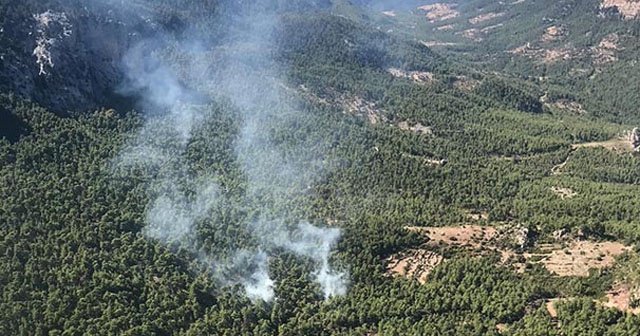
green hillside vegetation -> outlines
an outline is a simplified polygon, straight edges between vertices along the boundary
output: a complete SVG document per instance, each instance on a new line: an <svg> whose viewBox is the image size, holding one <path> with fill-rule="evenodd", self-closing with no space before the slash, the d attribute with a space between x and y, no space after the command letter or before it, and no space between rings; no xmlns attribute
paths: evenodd
<svg viewBox="0 0 640 336"><path fill-rule="evenodd" d="M433 249L448 257L431 271L425 282L388 275L385 260L394 253L424 246L428 238L405 228L469 224L468 212L487 213L478 223L494 226L505 225L527 227L538 241L550 241L558 229L596 241L617 240L632 246L640 239L640 155L596 147L571 148L574 144L610 140L631 129L638 120L632 95L633 72L618 80L631 55L603 68L593 80L562 77L563 71L581 63L543 67L528 59L499 53L542 35L541 16L556 17L578 35L587 30L585 15L595 15L592 3L525 1L523 14L508 13L498 19L505 23L501 30L487 36L485 42L440 51L420 43L434 26L418 19L419 10L385 18L344 2L303 9L283 3L274 59L286 70L282 106L267 107L277 111L292 104L300 113L289 123L269 118L263 126L277 149L302 161L313 161L315 153L324 152L331 169L304 192L293 192L284 200L268 192L249 195L248 177L234 153L241 126L239 108L223 97L205 95L204 103L192 106L207 117L197 125L179 158L187 176L175 182L190 196L198 187L189 176L211 176L224 191L217 207L197 223L195 244L201 253L225 257L233 251L258 245L241 224L260 217L281 219L284 226L302 220L343 229L341 240L331 254L331 263L349 270L348 294L325 300L312 276L312 260L275 248L268 266L275 283L276 300L253 302L244 296L242 286L217 282L198 254L179 244L168 246L144 236L146 210L155 190L148 190L149 181L167 167L114 169L114 160L145 123L146 116L137 110L87 109L64 116L5 89L0 98L0 335L31 335L132 334L139 335L638 335L640 316L596 304L617 281L636 283L638 253L632 247L614 267L590 271L588 276L555 276L539 264L529 264L522 273L502 261L497 250L482 254L444 245ZM169 23L177 23L205 10L221 10L211 1L162 1ZM632 32L637 22L621 22L609 15L593 38L571 40L586 48L622 26ZM464 13L450 22L467 26L475 8L505 10L498 3L476 0L457 8ZM552 101L570 99L583 102L588 114L571 113L540 100L544 94ZM161 122L152 126L168 136L162 140L169 153L179 140ZM170 41L161 56L179 61L186 52ZM390 69L431 74L424 82L393 74ZM554 319L545 308L547 298L573 298L558 303ZM561 198L552 188L568 188L576 195ZM413 33L407 30L407 18L420 24ZM476 82L471 88L458 85L461 77ZM396 31L378 29L379 19ZM461 38L441 32L433 38ZM355 11L348 15L335 15L343 8ZM528 245L517 251L518 255L536 248ZM351 104L366 112L348 111ZM421 125L420 132L403 126ZM216 56L214 47L203 55ZM601 85L598 95L588 91ZM531 78L547 75L546 82ZM500 55L486 60L484 54Z"/></svg>

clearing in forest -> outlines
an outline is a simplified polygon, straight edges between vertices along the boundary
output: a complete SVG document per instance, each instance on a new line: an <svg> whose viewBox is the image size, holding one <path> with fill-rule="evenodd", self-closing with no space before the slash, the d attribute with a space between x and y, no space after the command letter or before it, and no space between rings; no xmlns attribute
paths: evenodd
<svg viewBox="0 0 640 336"><path fill-rule="evenodd" d="M422 233L430 239L427 244L421 248L410 249L393 255L387 259L387 269L390 274L411 277L424 282L429 271L443 261L443 257L435 251L434 247L451 246L459 246L476 255L480 255L491 251L499 253L502 261L506 263L519 258L522 262L511 262L519 272L524 271L527 263L540 264L546 268L549 272L558 276L588 276L590 268L598 269L611 266L615 257L631 248L618 242L605 241L601 242L582 240L574 240L562 242L534 245L536 252L520 252L516 250L526 245L528 237L528 232L525 228L515 225L510 226L504 225L499 227L475 225L462 225L460 226L432 227L407 227L407 229Z"/></svg>
<svg viewBox="0 0 640 336"><path fill-rule="evenodd" d="M602 147L618 152L624 153L633 151L633 146L628 135L623 135L606 141L596 142L592 142L578 143L571 145L571 149L585 148Z"/></svg>
<svg viewBox="0 0 640 336"><path fill-rule="evenodd" d="M417 8L427 12L426 16L432 23L438 21L442 21L457 17L460 13L456 10L457 4L455 3L433 3L435 4L425 5Z"/></svg>

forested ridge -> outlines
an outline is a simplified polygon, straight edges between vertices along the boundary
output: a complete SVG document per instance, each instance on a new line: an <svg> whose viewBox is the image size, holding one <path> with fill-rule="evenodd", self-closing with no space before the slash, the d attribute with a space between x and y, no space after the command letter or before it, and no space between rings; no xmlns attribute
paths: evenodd
<svg viewBox="0 0 640 336"><path fill-rule="evenodd" d="M76 30L95 23L95 32L108 31L118 11L106 12L109 1L85 9L70 1L0 2L1 26L0 45L14 48L3 53L0 98L0 335L635 335L640 334L639 293L637 241L640 237L640 157L633 151L629 133L639 118L625 96L615 113L597 95L626 81L611 80L621 71L615 63L599 70L593 82L562 79L563 70L548 66L547 81L534 80L540 70L524 59L479 59L507 42L505 35L487 36L488 42L444 51L424 44L432 25L426 20L409 32L406 25L425 16L415 9L392 16L379 14L387 3L334 1L268 2L187 1L133 2L137 15L122 20L116 30L128 36L119 48L91 43L81 32L53 47L55 64L47 75L39 74L28 37L35 23L9 31L9 21L46 11L65 12ZM623 243L624 253L597 256L612 263L585 270L584 274L556 274L543 262L556 252L576 258L591 251L572 250L575 243ZM467 226L526 232L524 242L448 242L422 232L420 228ZM393 273L388 261L415 250L441 257L422 280ZM254 259L241 257L252 252L265 256L274 298L264 300L250 295L247 274L261 270ZM305 225L325 234L339 232L339 238L311 252L302 246ZM606 306L611 290L624 285L629 289L625 309ZM341 275L347 290L327 293L320 275L329 268L328 276ZM152 47L141 63L125 63L139 42ZM92 90L75 94L69 83L90 73ZM76 62L80 56L113 50L103 62ZM552 16L559 7L526 2L541 16ZM556 102L581 101L589 113L573 113ZM9 82L17 72L34 80L33 88ZM460 6L460 22L469 22L464 6L495 6L479 0ZM63 100L52 100L47 88L67 86ZM161 84L158 96L145 76L129 68L149 70L151 80ZM243 20L245 13L251 17L271 19L255 23ZM83 74L71 74L76 64L86 64ZM267 241L272 233L291 244ZM64 104L75 96L88 105ZM638 24L611 20L616 27ZM612 27L602 23L603 36ZM600 92L589 97L589 87Z"/></svg>

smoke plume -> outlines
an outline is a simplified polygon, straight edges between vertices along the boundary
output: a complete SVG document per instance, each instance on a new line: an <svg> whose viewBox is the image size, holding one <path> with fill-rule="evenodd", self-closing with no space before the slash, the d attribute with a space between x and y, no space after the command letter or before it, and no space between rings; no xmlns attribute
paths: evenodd
<svg viewBox="0 0 640 336"><path fill-rule="evenodd" d="M291 214L277 206L308 192L309 187L324 177L326 167L321 153L305 151L305 139L298 141L293 150L280 148L272 139L273 130L288 127L303 115L283 92L285 70L272 57L278 50L273 36L279 18L274 12L248 10L229 18L219 18L229 21L223 44L208 46L182 33L179 37L164 35L148 39L131 48L122 61L127 79L122 88L122 92L141 96L141 109L148 112L146 121L137 135L116 159L116 167L144 174L150 199L147 209L144 233L148 238L190 250L208 267L221 284L241 284L249 298L270 301L274 296L274 282L269 273L269 258L279 249L310 259L315 265L314 277L326 298L346 293L347 275L331 268L329 255L341 235L338 228L320 228L303 221L296 225L287 224L283 219ZM257 210L259 214L240 224L253 236L254 242L247 247L225 255L203 254L197 231L199 223L208 218L215 209L227 205L220 202L221 189L213 172L195 176L184 159L193 133L207 116L208 110L200 105L193 88L209 97L229 100L237 110L242 123L235 143L234 156L247 180L243 203ZM180 50L180 65L173 63L163 50ZM186 78L189 82L189 89L182 83Z"/></svg>

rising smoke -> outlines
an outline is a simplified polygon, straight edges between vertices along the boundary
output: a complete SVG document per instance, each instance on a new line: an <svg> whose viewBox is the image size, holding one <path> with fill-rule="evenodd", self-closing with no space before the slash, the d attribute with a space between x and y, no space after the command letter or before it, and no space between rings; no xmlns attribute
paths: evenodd
<svg viewBox="0 0 640 336"><path fill-rule="evenodd" d="M269 274L269 255L279 248L309 259L316 265L314 276L326 298L346 293L347 275L331 268L329 261L330 252L340 237L340 230L336 228L320 228L303 221L293 227L282 220L285 215L274 210L273 203L288 201L293 195L303 194L323 176L326 168L320 152L301 158L279 148L270 138L273 125L286 125L300 117L301 112L288 102L283 91L283 70L272 57L276 49L273 35L278 23L277 15L268 11L247 11L230 19L224 45L208 48L190 38L179 38L170 42L182 50L180 66L176 66L160 53L169 37L160 35L141 42L129 50L122 63L127 78L121 92L140 95L144 111L152 111L138 134L115 160L116 168L134 169L146 175L150 202L147 207L145 236L173 246L190 249L222 284L241 284L249 298L270 301L274 296L274 281ZM214 175L193 176L183 159L194 131L207 116L207 109L197 105L195 95L181 83L181 78L189 78L191 87L207 90L206 95L227 99L238 109L242 125L235 143L235 157L247 179L244 201L258 207L261 214L241 224L252 234L255 241L254 248L240 249L226 256L203 254L198 242L197 228L220 204L220 188ZM203 53L217 54L219 62L207 61ZM195 192L187 192L185 185L196 186Z"/></svg>

